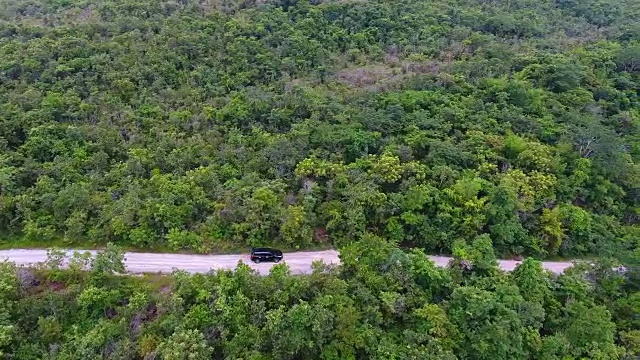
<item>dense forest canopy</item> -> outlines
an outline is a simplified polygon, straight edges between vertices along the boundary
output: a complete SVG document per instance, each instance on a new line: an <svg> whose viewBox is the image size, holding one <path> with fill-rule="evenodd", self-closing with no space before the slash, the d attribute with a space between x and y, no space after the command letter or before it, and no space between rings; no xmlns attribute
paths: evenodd
<svg viewBox="0 0 640 360"><path fill-rule="evenodd" d="M114 243L128 248L193 252L236 250L262 244L288 249L334 246L340 250L341 263L337 268L315 263L313 275L293 275L285 263L260 276L241 263L234 273L121 276L125 272L120 247L108 245L95 259L78 253L61 269L62 253L52 251L40 269L25 269L0 261L0 359L27 360L608 360L640 357L640 3L637 0L496 0L303 1L303 0L0 0L0 246L75 246L83 248ZM558 276L545 272L538 261L528 258L511 274L496 267L496 256L525 255L543 257L600 257L594 265L583 265ZM453 254L454 259L448 268L437 268L425 254L438 252Z"/></svg>
<svg viewBox="0 0 640 360"><path fill-rule="evenodd" d="M292 275L285 264L275 265L268 276L260 276L244 264L236 270L194 275L178 272L169 277L148 276L142 277L113 276L124 269L120 250L112 246L92 259L80 253L72 256L68 271L60 268L63 258L59 252L53 252L40 270L28 270L0 262L0 358L14 360L208 360L212 359L245 360L483 360L591 360L636 359L640 354L640 268L631 266L627 272L613 271L610 262L574 269L558 277L545 272L538 261L528 258L510 275L498 270L489 238L476 242L447 268L437 268L421 250L402 251L383 238L367 235L360 241L346 246L342 252L342 266L335 268L318 263L310 275Z"/></svg>
<svg viewBox="0 0 640 360"><path fill-rule="evenodd" d="M371 233L397 245L448 253L487 236L499 256L518 255L579 257L636 248L640 237L640 3L634 0L480 1L473 0L349 1L122 0L84 1L56 0L0 0L0 234L5 243L48 247L53 244L88 246L113 242L127 247L208 252L257 245L276 245L284 248L341 247Z"/></svg>

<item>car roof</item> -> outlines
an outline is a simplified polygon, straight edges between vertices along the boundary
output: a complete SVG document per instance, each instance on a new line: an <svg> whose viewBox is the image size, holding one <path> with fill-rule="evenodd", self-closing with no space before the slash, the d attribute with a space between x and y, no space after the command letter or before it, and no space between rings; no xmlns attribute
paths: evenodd
<svg viewBox="0 0 640 360"><path fill-rule="evenodd" d="M252 248L252 252L275 252L277 253L281 251L276 249L270 248Z"/></svg>

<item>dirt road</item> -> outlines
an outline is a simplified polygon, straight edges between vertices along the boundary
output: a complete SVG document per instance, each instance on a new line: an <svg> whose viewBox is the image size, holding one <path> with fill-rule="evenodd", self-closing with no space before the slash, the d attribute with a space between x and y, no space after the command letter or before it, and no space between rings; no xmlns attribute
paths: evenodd
<svg viewBox="0 0 640 360"><path fill-rule="evenodd" d="M249 260L249 254L223 255L202 255L143 253L125 253L125 263L128 271L132 273L157 272L170 272L177 269L193 273L203 273L213 269L234 269L240 260L257 270L262 274L267 274L273 263L265 263L255 264ZM284 260L288 265L293 273L311 273L311 263L316 260L321 260L328 264L339 264L338 252L333 250L326 251L284 253ZM34 250L16 249L0 251L0 261L5 259L20 265L30 265L45 261L47 257L46 250ZM544 262L543 264L546 269L558 274L573 265L571 262ZM514 269L519 262L510 260L502 260L498 262L503 270L510 271ZM437 256L430 256L436 265L444 268L452 258ZM86 250L76 250L82 253ZM96 251L90 251L93 255ZM73 250L68 251L70 255Z"/></svg>

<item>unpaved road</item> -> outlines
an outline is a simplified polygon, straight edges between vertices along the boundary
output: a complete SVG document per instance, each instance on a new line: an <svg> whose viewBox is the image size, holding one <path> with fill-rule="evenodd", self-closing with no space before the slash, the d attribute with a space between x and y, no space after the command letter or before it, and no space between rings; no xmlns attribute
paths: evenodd
<svg viewBox="0 0 640 360"><path fill-rule="evenodd" d="M194 255L162 253L125 253L125 263L128 271L132 273L153 273L160 272L167 273L177 269L193 273L205 273L212 269L234 269L240 260L263 274L268 274L269 270L274 264L270 263L264 263L256 264L250 261L248 253L232 255ZM312 261L321 260L328 264L339 264L338 252L333 250L305 252L293 252L284 254L284 261L290 268L293 273L310 273ZM33 265L47 260L47 250L34 250L16 249L0 251L0 261L5 259L20 265ZM570 262L543 262L543 266L554 273L559 274L574 264ZM506 271L512 271L520 261L505 260L499 260L499 266ZM437 266L445 267L452 258L437 256L430 256ZM74 250L68 250L68 255L72 254ZM75 250L84 253L87 250ZM95 254L94 250L89 253Z"/></svg>

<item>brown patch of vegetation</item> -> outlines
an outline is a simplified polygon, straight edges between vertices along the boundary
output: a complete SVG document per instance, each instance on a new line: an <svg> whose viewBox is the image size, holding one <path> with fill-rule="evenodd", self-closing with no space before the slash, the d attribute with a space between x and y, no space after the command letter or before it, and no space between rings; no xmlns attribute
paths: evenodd
<svg viewBox="0 0 640 360"><path fill-rule="evenodd" d="M334 77L337 82L351 87L364 88L371 90L380 90L392 86L397 83L410 76L425 74L438 74L444 66L442 62L434 60L399 60L396 56L388 54L385 58L385 64L362 67L347 68L336 73Z"/></svg>
<svg viewBox="0 0 640 360"><path fill-rule="evenodd" d="M156 303L151 303L142 311L134 315L129 325L132 336L136 336L139 334L142 324L154 321L158 315L158 309Z"/></svg>
<svg viewBox="0 0 640 360"><path fill-rule="evenodd" d="M407 73L420 74L439 74L442 67L442 63L437 61L417 62L408 62L410 61L404 63L403 71Z"/></svg>
<svg viewBox="0 0 640 360"><path fill-rule="evenodd" d="M32 269L24 268L18 268L17 273L18 280L21 288L24 291L28 290L39 285L41 282Z"/></svg>
<svg viewBox="0 0 640 360"><path fill-rule="evenodd" d="M325 228L321 227L314 229L314 238L317 242L324 243L328 243L330 239L328 234Z"/></svg>
<svg viewBox="0 0 640 360"><path fill-rule="evenodd" d="M48 284L49 291L50 290L54 292L59 292L65 290L67 287L68 286L64 283L57 281L53 281Z"/></svg>
<svg viewBox="0 0 640 360"><path fill-rule="evenodd" d="M350 69L346 69L337 73L335 76L338 82L357 87L364 87L373 85L387 79L391 79L397 76L398 71L383 65L379 65L377 66L361 67Z"/></svg>
<svg viewBox="0 0 640 360"><path fill-rule="evenodd" d="M116 317L117 315L117 311L113 308L110 307L105 310L105 317L108 319L112 319Z"/></svg>

